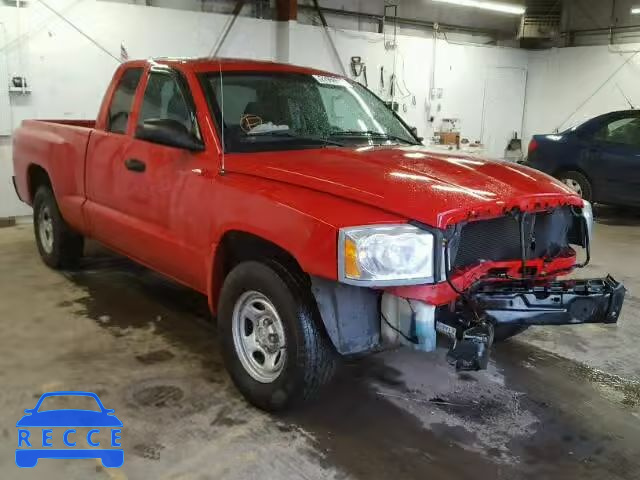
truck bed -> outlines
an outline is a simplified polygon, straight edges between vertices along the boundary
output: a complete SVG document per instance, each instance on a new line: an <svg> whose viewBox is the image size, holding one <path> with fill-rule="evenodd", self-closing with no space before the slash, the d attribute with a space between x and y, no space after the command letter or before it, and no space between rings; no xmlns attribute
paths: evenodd
<svg viewBox="0 0 640 480"><path fill-rule="evenodd" d="M85 198L84 178L85 174L85 158L90 136L94 132L95 120L86 120L54 119L56 120L25 120L14 133L13 147L13 159L17 193L24 202L31 204L35 193L31 187L30 182L38 168L44 170L50 178L61 211L66 221L79 231L84 231L84 221L81 208Z"/></svg>
<svg viewBox="0 0 640 480"><path fill-rule="evenodd" d="M44 119L42 120L29 120L29 122L40 123L52 124L56 124L80 127L93 129L96 123L95 120L88 120L64 119Z"/></svg>

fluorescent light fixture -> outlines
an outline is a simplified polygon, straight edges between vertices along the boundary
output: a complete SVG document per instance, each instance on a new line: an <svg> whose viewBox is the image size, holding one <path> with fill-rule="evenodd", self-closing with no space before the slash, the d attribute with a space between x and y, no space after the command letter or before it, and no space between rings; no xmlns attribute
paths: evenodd
<svg viewBox="0 0 640 480"><path fill-rule="evenodd" d="M519 15L523 15L526 10L524 6L492 1L474 0L433 0L434 2L445 3L455 5L489 10L504 13Z"/></svg>
<svg viewBox="0 0 640 480"><path fill-rule="evenodd" d="M631 14L640 14L640 7L633 7L631 10Z"/></svg>

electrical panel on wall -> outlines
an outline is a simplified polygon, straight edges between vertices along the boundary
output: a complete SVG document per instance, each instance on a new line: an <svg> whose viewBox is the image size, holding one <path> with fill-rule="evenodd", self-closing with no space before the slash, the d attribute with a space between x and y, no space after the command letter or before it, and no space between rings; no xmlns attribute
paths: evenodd
<svg viewBox="0 0 640 480"><path fill-rule="evenodd" d="M26 77L17 75L11 77L9 84L9 93L26 94L31 93L31 90L28 84Z"/></svg>

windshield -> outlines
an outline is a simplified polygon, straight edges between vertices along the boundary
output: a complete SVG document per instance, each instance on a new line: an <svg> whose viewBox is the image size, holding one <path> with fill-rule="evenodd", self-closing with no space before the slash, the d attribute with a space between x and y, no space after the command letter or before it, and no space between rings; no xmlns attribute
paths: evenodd
<svg viewBox="0 0 640 480"><path fill-rule="evenodd" d="M334 145L417 144L416 140L407 127L381 100L361 85L339 77L290 73L256 73L234 72L222 73L222 81L218 72L202 74L201 82L210 107L219 125L224 125L225 150L229 152L240 152L311 148Z"/></svg>

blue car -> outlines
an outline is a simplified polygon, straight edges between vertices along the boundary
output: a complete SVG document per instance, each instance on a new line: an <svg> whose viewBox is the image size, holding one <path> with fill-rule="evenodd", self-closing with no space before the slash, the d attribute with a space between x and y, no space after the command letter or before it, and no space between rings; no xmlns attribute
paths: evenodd
<svg viewBox="0 0 640 480"><path fill-rule="evenodd" d="M585 199L593 202L624 206L640 206L640 110L627 110L614 112L599 116L558 134L534 135L529 145L527 165L554 176L573 189Z"/></svg>
<svg viewBox="0 0 640 480"><path fill-rule="evenodd" d="M40 458L68 459L83 458L100 458L104 467L115 468L122 466L124 459L123 449L119 448L120 428L124 425L114 414L114 410L105 408L96 393L73 391L43 393L33 409L25 409L25 415L15 424L19 429L18 448L16 452L16 464L20 467L34 467ZM39 411L44 399L51 397L93 397L100 411L77 409L59 409L43 411ZM70 440L72 434L77 434L73 427L91 427L86 437L88 445L98 447L99 443L94 440L93 436L100 432L100 428L111 429L111 437L110 448L73 448L77 443ZM57 449L51 448L51 428L61 427L66 429L63 436L64 445L71 448ZM42 448L37 448L37 444L40 439Z"/></svg>

